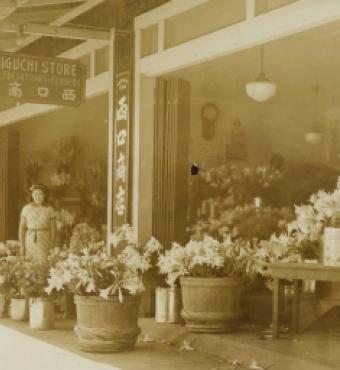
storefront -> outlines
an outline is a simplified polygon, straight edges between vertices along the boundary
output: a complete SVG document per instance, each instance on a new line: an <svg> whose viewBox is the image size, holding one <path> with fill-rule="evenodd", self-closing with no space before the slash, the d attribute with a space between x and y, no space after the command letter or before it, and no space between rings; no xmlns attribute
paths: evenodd
<svg viewBox="0 0 340 370"><path fill-rule="evenodd" d="M321 3L317 1L217 1L192 1L188 2L172 1L135 19L136 43L134 174L134 200L133 221L142 239L153 233L168 246L173 241L184 241L186 229L203 217L213 216L221 201L221 194L207 195L202 187L197 187L196 166L207 182L215 188L219 186L212 176L233 166L252 169L284 167L290 174L289 184L280 193L281 200L275 199L279 206L290 205L304 200L308 191L312 193L323 187L334 189L339 166L338 117L337 103L339 91L336 81L337 69L334 45L338 42L340 9L338 3L331 1ZM246 85L256 79L261 69L276 86L276 94L265 102L259 102L247 96ZM307 184L312 186L305 194L301 188ZM329 183L320 181L320 176L327 176ZM316 179L314 185L310 175L314 172ZM301 185L301 178L305 178L305 185ZM230 176L225 172L224 180ZM207 202L201 202L207 198L212 198ZM299 176L300 185L295 181Z"/></svg>
<svg viewBox="0 0 340 370"><path fill-rule="evenodd" d="M2 154L8 161L9 165L4 167L3 180L13 185L3 188L4 204L11 203L3 211L8 213L2 218L3 228L2 240L17 239L18 217L20 210L29 198L29 188L33 183L42 182L50 188L50 203L58 210L64 209L71 213L74 222L87 222L91 224L97 223L98 228L107 223L107 193L109 137L109 93L110 89L109 54L109 41L88 41L64 53L59 57L74 59L81 59L87 66L87 76L86 101L75 107L68 107L26 103L2 112L0 117L4 139L8 138L8 145ZM60 219L60 228L67 219Z"/></svg>

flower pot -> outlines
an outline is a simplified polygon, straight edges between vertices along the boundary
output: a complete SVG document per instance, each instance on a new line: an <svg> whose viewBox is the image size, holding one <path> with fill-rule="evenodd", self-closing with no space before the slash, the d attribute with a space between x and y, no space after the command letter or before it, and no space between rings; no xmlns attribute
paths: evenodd
<svg viewBox="0 0 340 370"><path fill-rule="evenodd" d="M138 324L138 316L140 296L124 296L123 303L120 303L118 297L111 297L107 300L100 297L75 296L75 300L77 315L77 323L75 328L75 332L79 341L81 350L88 352L110 353L128 351L133 349L140 331Z"/></svg>
<svg viewBox="0 0 340 370"><path fill-rule="evenodd" d="M29 315L29 308L28 299L24 298L11 298L10 305L10 317L12 320L23 321L28 321Z"/></svg>
<svg viewBox="0 0 340 370"><path fill-rule="evenodd" d="M180 314L182 307L181 291L180 288L171 287L165 288L157 287L155 293L155 321L159 323L177 323L181 321L181 316Z"/></svg>
<svg viewBox="0 0 340 370"><path fill-rule="evenodd" d="M48 298L31 298L29 302L29 325L31 329L40 330L48 330L53 328L54 322L54 306L52 301Z"/></svg>
<svg viewBox="0 0 340 370"><path fill-rule="evenodd" d="M0 318L4 318L8 316L8 307L9 301L8 296L4 294L0 294Z"/></svg>
<svg viewBox="0 0 340 370"><path fill-rule="evenodd" d="M233 331L237 327L237 323L240 316L240 299L242 283L237 279L224 277L220 278L204 278L182 277L181 282L183 304L183 308L181 313L189 330L193 332L210 333L221 333Z"/></svg>
<svg viewBox="0 0 340 370"><path fill-rule="evenodd" d="M323 253L324 266L340 266L340 228L330 227L325 227L324 230Z"/></svg>

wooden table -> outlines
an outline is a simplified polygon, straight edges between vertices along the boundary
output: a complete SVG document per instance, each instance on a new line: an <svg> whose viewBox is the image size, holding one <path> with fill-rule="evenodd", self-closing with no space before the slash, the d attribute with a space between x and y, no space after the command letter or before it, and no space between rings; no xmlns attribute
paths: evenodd
<svg viewBox="0 0 340 370"><path fill-rule="evenodd" d="M292 330L293 334L298 333L299 323L299 305L300 283L303 280L312 280L328 282L340 282L340 267L330 267L315 263L279 263L275 264L270 264L269 267L271 275L274 279L273 304L273 319L272 323L273 327L273 339L279 339L279 331L280 297L282 293L282 280L289 280L293 282L293 287L294 291L293 295L292 314Z"/></svg>

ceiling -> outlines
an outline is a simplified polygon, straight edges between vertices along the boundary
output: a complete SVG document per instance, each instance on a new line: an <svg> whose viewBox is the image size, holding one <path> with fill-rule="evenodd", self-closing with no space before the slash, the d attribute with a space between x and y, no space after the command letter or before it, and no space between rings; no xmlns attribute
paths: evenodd
<svg viewBox="0 0 340 370"><path fill-rule="evenodd" d="M264 46L264 68L268 78L277 83L277 95L265 104L293 104L309 106L315 102L315 90L313 86L320 85L319 96L320 104L327 106L340 103L340 21L337 21L269 43ZM260 47L255 47L202 64L181 70L171 74L171 76L182 77L192 82L193 91L200 91L213 97L222 96L226 99L233 99L237 100L248 99L245 93L245 84L255 79L260 71Z"/></svg>
<svg viewBox="0 0 340 370"><path fill-rule="evenodd" d="M49 24L71 11L85 2L87 0L1 0L0 11L0 27L9 28L15 26L19 27L25 24ZM18 50L17 39L17 33L13 32L0 32L0 50L9 52ZM28 36L24 34L24 38Z"/></svg>

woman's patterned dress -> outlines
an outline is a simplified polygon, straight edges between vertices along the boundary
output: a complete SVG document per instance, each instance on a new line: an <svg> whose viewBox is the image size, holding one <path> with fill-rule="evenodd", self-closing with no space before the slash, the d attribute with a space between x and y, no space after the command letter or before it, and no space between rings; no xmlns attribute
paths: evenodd
<svg viewBox="0 0 340 370"><path fill-rule="evenodd" d="M35 205L33 202L23 207L21 215L26 221L25 246L25 256L33 262L40 264L47 264L48 254L51 247L51 221L54 217L54 211L52 207L48 207L41 205Z"/></svg>

